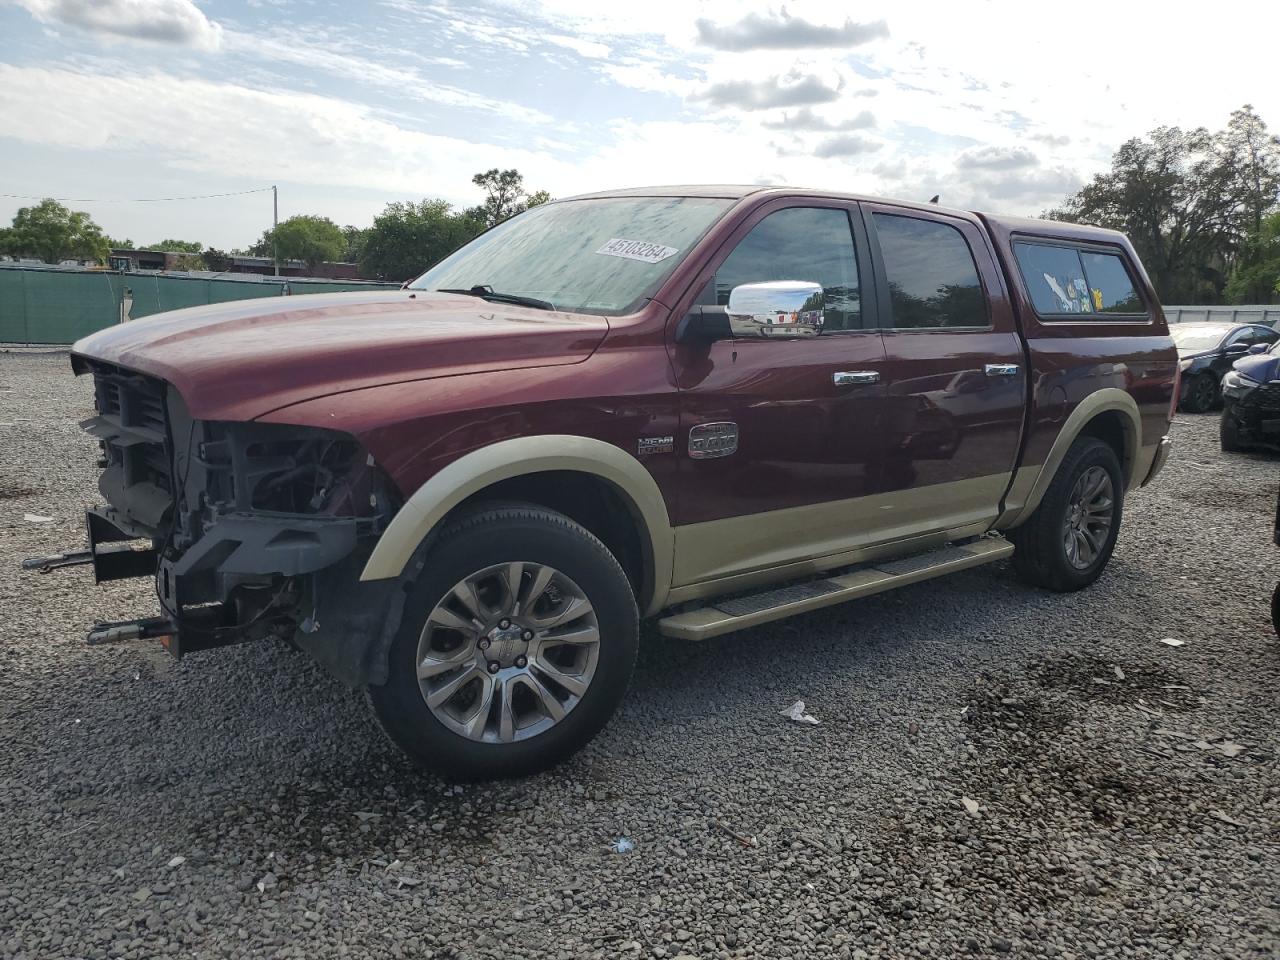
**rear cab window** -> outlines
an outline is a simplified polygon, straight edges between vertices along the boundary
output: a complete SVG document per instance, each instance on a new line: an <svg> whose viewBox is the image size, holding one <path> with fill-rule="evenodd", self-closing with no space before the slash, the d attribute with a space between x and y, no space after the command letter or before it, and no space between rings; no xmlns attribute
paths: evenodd
<svg viewBox="0 0 1280 960"><path fill-rule="evenodd" d="M1064 243L1015 240L1012 246L1023 281L1037 314L1046 321L1092 322L1122 319L1148 318L1148 311L1123 257L1118 253Z"/></svg>
<svg viewBox="0 0 1280 960"><path fill-rule="evenodd" d="M963 234L950 224L908 216L875 212L873 219L889 290L890 316L883 326L893 329L985 328L990 324L987 301L972 252Z"/></svg>

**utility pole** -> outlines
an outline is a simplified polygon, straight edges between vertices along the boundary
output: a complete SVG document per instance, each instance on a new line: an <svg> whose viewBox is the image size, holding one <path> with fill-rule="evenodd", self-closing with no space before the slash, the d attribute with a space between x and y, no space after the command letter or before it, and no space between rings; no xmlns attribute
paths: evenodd
<svg viewBox="0 0 1280 960"><path fill-rule="evenodd" d="M276 239L275 230L278 226L278 196L277 185L272 185L273 197L273 236L272 240L274 269L274 275L278 277L280 274L280 269Z"/></svg>

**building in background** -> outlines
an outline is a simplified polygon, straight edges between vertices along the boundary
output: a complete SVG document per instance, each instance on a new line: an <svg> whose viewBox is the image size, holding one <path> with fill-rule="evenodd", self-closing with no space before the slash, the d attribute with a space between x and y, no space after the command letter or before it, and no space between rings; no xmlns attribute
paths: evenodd
<svg viewBox="0 0 1280 960"><path fill-rule="evenodd" d="M309 270L305 262L298 260L281 260L280 265L280 275L291 277L311 277L340 280L352 280L361 279L357 263L323 262L313 271ZM250 273L262 275L274 275L274 262L270 257L232 256L228 273Z"/></svg>

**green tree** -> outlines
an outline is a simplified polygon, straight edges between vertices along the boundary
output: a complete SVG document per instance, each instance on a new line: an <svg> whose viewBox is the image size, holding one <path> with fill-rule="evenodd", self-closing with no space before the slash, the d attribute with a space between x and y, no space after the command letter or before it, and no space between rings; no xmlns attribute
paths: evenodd
<svg viewBox="0 0 1280 960"><path fill-rule="evenodd" d="M1266 125L1249 104L1232 113L1227 129L1216 136L1217 148L1223 164L1228 168L1234 198L1238 206L1242 227L1249 237L1258 237L1262 231L1264 218L1280 199L1280 138L1269 133Z"/></svg>
<svg viewBox="0 0 1280 960"><path fill-rule="evenodd" d="M485 172L474 174L472 182L486 191L486 198L479 208L474 208L473 213L491 227L520 211L520 199L524 194L522 175L515 169L501 170L494 168Z"/></svg>
<svg viewBox="0 0 1280 960"><path fill-rule="evenodd" d="M220 272L226 271L230 268L233 254L224 251L216 248L209 247L205 249L203 256L207 269Z"/></svg>
<svg viewBox="0 0 1280 960"><path fill-rule="evenodd" d="M206 259L202 254L197 254L183 253L174 260L168 269L176 271L204 271L209 269Z"/></svg>
<svg viewBox="0 0 1280 960"><path fill-rule="evenodd" d="M367 231L359 262L362 275L395 280L406 280L416 276L458 248L484 229L486 223L470 213L454 213L446 200L426 199L416 203L412 201L390 203L374 220L372 227Z"/></svg>
<svg viewBox="0 0 1280 960"><path fill-rule="evenodd" d="M297 215L282 222L272 230L265 233L259 246L267 251L261 255L271 256L273 244L277 255L282 260L303 260L307 265L309 272L314 272L322 262L340 260L346 248L346 239L341 229L327 217L307 215Z"/></svg>
<svg viewBox="0 0 1280 960"><path fill-rule="evenodd" d="M108 242L111 249L132 250L136 249L134 242L130 238L122 239L108 238Z"/></svg>
<svg viewBox="0 0 1280 960"><path fill-rule="evenodd" d="M1114 155L1110 171L1100 174L1049 216L1115 228L1130 236L1162 302L1190 303L1219 300L1225 281L1225 266L1238 238L1236 205L1228 188L1231 174L1214 151L1214 138L1203 128L1190 131L1161 126L1144 138L1135 138L1123 143Z"/></svg>
<svg viewBox="0 0 1280 960"><path fill-rule="evenodd" d="M523 176L515 169L501 170L494 168L473 176L472 182L486 191L486 199L482 204L467 211L468 215L483 222L487 227L491 227L529 208L548 202L552 198L545 189L529 194L524 189Z"/></svg>
<svg viewBox="0 0 1280 960"><path fill-rule="evenodd" d="M1131 238L1162 301L1169 303L1220 303L1252 236L1260 236L1263 218L1280 200L1280 140L1268 134L1265 124L1248 104L1232 114L1227 127L1214 135L1202 127L1188 132L1176 127L1160 127L1143 138L1129 139L1114 154L1110 170L1096 176L1060 208L1046 213L1051 218L1092 223L1121 230Z"/></svg>
<svg viewBox="0 0 1280 960"><path fill-rule="evenodd" d="M1269 304L1280 298L1280 216L1280 212L1275 212L1261 220L1258 232L1250 237L1242 249L1239 263L1232 275L1226 289L1227 301L1234 304Z"/></svg>
<svg viewBox="0 0 1280 960"><path fill-rule="evenodd" d="M11 227L0 233L0 251L17 257L37 257L47 263L57 263L66 259L101 260L109 255L110 245L107 237L86 212L74 211L52 199L44 199L34 206L20 208L14 218Z"/></svg>
<svg viewBox="0 0 1280 960"><path fill-rule="evenodd" d="M205 248L199 242L167 239L143 248L149 250L172 252L179 252L191 254L201 254Z"/></svg>
<svg viewBox="0 0 1280 960"><path fill-rule="evenodd" d="M345 248L342 257L342 262L353 263L358 263L361 259L369 230L365 228L361 228L351 225L347 225L342 228L345 244Z"/></svg>

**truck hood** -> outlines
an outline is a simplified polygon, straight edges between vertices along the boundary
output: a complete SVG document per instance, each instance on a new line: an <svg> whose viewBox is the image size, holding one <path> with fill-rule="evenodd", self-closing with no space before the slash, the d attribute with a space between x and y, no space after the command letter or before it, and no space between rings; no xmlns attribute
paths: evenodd
<svg viewBox="0 0 1280 960"><path fill-rule="evenodd" d="M1233 364L1234 370L1260 383L1265 383L1275 380L1280 380L1280 354L1272 352L1264 354L1249 355L1238 360Z"/></svg>
<svg viewBox="0 0 1280 960"><path fill-rule="evenodd" d="M490 303L471 296L402 290L292 296L269 300L253 299L189 308L115 326L86 337L72 346L73 357L99 360L164 379L178 389L194 418L209 420L247 420L296 402L336 393L406 381L580 362L592 354L609 329L605 318Z"/></svg>

